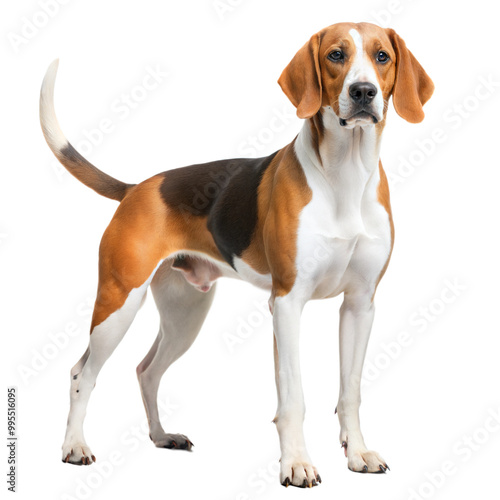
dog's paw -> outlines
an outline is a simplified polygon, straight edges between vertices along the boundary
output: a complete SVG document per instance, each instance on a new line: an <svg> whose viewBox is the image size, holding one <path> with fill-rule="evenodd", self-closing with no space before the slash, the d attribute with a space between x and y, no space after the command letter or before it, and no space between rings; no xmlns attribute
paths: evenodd
<svg viewBox="0 0 500 500"><path fill-rule="evenodd" d="M351 471L363 473L384 473L388 470L390 470L386 462L377 452L368 450L364 448L357 448L359 449L350 448L344 443L343 444L348 460L348 467Z"/></svg>
<svg viewBox="0 0 500 500"><path fill-rule="evenodd" d="M96 458L92 453L89 447L83 442L64 442L62 449L62 461L66 463L77 465L89 465L96 462Z"/></svg>
<svg viewBox="0 0 500 500"><path fill-rule="evenodd" d="M176 449L187 450L191 450L194 445L185 435L179 434L165 434L154 438L150 436L152 440L156 447L161 448Z"/></svg>
<svg viewBox="0 0 500 500"><path fill-rule="evenodd" d="M281 460L280 480L281 484L286 487L290 485L303 488L316 486L321 482L321 478L316 469L308 460L286 459Z"/></svg>

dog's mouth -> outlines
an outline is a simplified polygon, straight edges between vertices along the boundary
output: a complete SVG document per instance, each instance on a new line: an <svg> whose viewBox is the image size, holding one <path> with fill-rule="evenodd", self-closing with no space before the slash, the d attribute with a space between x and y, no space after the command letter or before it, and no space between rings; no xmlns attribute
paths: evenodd
<svg viewBox="0 0 500 500"><path fill-rule="evenodd" d="M363 109L351 115L349 118L339 118L339 124L344 127L350 124L354 125L358 122L363 122L370 121L374 124L378 124L379 120L373 113L365 109Z"/></svg>

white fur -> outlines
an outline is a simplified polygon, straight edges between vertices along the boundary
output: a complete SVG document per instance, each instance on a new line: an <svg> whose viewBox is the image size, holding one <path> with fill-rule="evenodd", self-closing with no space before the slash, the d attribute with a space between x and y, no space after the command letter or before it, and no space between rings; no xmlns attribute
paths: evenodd
<svg viewBox="0 0 500 500"><path fill-rule="evenodd" d="M265 290L271 290L272 282L272 278L270 274L266 274L264 275L257 272L249 265L240 258L236 257L234 259L234 265L237 272L240 277L244 280L256 286Z"/></svg>
<svg viewBox="0 0 500 500"><path fill-rule="evenodd" d="M160 316L160 329L156 340L146 356L136 369L150 429L150 438L157 447L166 447L173 439L179 446L183 440L187 440L186 436L165 433L160 421L157 400L158 388L162 377L167 368L185 352L192 344L196 338L211 305L215 291L215 286L206 293L201 293L186 282L182 275L171 268L169 261L165 261L156 274L151 284L151 288Z"/></svg>
<svg viewBox="0 0 500 500"><path fill-rule="evenodd" d="M52 62L47 71L43 80L41 89L39 106L40 108L40 119L43 132L49 146L55 152L67 145L67 141L60 127L55 113L54 102L54 91L55 81L57 74L59 60L57 59Z"/></svg>
<svg viewBox="0 0 500 500"><path fill-rule="evenodd" d="M323 110L326 129L320 152L322 160L321 165L312 150L309 125L305 124L297 139L295 150L304 171L308 184L312 191L312 200L303 210L300 217L298 236L297 266L298 272L297 281L309 298L323 298L337 295L344 291L360 287L358 280L367 288L374 288L381 270L386 262L390 249L390 226L387 212L377 200L377 190L380 180L378 164L379 143L374 126L350 129L341 126L330 108ZM322 258L315 263L301 264L319 249L324 249Z"/></svg>
<svg viewBox="0 0 500 500"><path fill-rule="evenodd" d="M301 312L306 301L304 296L299 293L275 298L273 308L273 322L277 351L276 381L278 392L278 409L274 420L276 424L280 439L281 454L280 469L280 481L282 485L287 478L294 486L302 486L305 480L309 485L317 477L317 473L308 454L302 429L305 412L305 407L301 382L301 375L299 357L299 336Z"/></svg>
<svg viewBox="0 0 500 500"><path fill-rule="evenodd" d="M278 390L278 408L275 420L280 437L281 454L281 482L287 478L295 485L309 484L318 476L306 449L302 426L305 411L299 363L299 328L302 309L308 300L330 297L344 292L340 329L341 384L338 405L342 441L346 441L349 467L357 471L366 466L371 473L386 464L380 456L366 449L359 425L360 378L373 317L372 299L378 279L390 252L391 238L388 214L376 198L380 179L378 166L380 139L371 120L352 120L343 128L332 109L328 107L323 110L325 134L320 144L320 162L312 146L310 125L306 122L295 143L295 150L313 197L300 214L297 238L296 279L292 290L285 296L270 301L276 344L276 378ZM172 439L181 440L186 436L165 434L160 424L156 400L159 382L165 369L187 350L196 337L213 297L214 289L205 294L199 292L185 281L181 274L170 269L171 254L153 281L153 291L161 316L160 332L157 339L137 370L151 431L151 437L157 446L168 446ZM123 337L141 304L156 269L142 286L131 291L123 306L94 329L87 352L72 370L71 406L62 458L75 463L92 456L83 436L83 422L89 397L101 367ZM345 81L339 101L341 118L349 118L350 109L349 86L356 81L369 81L379 89L373 105L379 119L383 118L383 99L372 62L364 52L362 36L355 30L349 32L356 46L355 59ZM44 133L53 151L67 144L54 114L53 93L57 64L56 60L49 69L42 85L40 108ZM177 253L201 257L218 266L222 276L243 279L267 290L271 288L271 276L257 273L239 257L234 259L235 269L204 254L181 251Z"/></svg>
<svg viewBox="0 0 500 500"><path fill-rule="evenodd" d="M383 116L384 104L383 96L376 74L374 66L375 62L370 55L365 52L363 45L363 39L357 30L351 29L349 33L354 43L356 50L354 59L343 83L343 87L339 97L339 108L340 118L348 119L353 113L353 103L349 95L350 86L354 83L359 82L368 82L373 84L377 89L377 93L372 102L372 108L378 121L382 120ZM351 128L361 125L371 125L373 120L369 119L357 119L347 120L346 128Z"/></svg>
<svg viewBox="0 0 500 500"><path fill-rule="evenodd" d="M126 333L143 302L147 289L161 262L160 262L146 281L139 287L131 290L123 306L114 312L101 323L94 328L90 336L89 348L82 358L71 371L70 408L65 439L62 448L63 452L62 459L74 463L81 463L82 457L88 458L91 464L93 460L91 451L86 444L83 432L83 426L87 405L98 374L104 364Z"/></svg>
<svg viewBox="0 0 500 500"><path fill-rule="evenodd" d="M373 124L348 128L339 126L338 119L329 107L324 110L325 135L320 146L321 163L313 149L309 122L305 123L295 143L295 151L304 171L312 196L310 203L302 210L298 229L296 265L297 275L293 288L287 296L276 299L274 305L274 330L278 348L279 380L277 423L282 452L281 475L282 482L293 471L298 477L292 484L300 485L305 473L309 474L312 467L304 442L302 427L304 408L298 354L300 311L308 300L330 297L345 292L341 314L340 336L341 382L338 406L341 429L341 442L347 442L348 467L361 471L366 466L371 473L377 471L386 464L379 455L366 449L359 425L360 382L363 363L373 318L372 299L379 276L389 256L391 245L390 221L386 211L377 200L377 190L380 179L378 164L380 143Z"/></svg>

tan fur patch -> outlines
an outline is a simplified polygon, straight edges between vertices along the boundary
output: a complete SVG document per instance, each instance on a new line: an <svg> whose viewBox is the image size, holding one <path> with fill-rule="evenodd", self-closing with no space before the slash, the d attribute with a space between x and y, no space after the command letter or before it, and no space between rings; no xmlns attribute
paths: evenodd
<svg viewBox="0 0 500 500"><path fill-rule="evenodd" d="M99 254L99 279L98 292L92 321L91 330L124 304L131 290L140 286L146 281L160 261L177 251L186 250L202 252L218 260L223 260L206 225L206 217L199 217L183 214L167 207L160 196L160 188L164 176L157 175L132 188L118 208L102 238Z"/></svg>
<svg viewBox="0 0 500 500"><path fill-rule="evenodd" d="M297 235L300 212L311 201L312 193L307 183L305 175L293 149L295 140L280 151L266 171L258 190L258 222L252 243L242 255L242 259L260 274L272 274L273 296L282 296L288 294L295 283L296 273Z"/></svg>
<svg viewBox="0 0 500 500"><path fill-rule="evenodd" d="M388 183L386 174L382 166L382 162L379 160L379 167L380 181L377 190L377 198L379 203L384 207L388 214L389 218L391 233L391 246L389 254L386 262L377 280L375 288L374 295L380 281L384 275L387 269L391 257L394 244L394 240L395 232L390 201L390 196Z"/></svg>

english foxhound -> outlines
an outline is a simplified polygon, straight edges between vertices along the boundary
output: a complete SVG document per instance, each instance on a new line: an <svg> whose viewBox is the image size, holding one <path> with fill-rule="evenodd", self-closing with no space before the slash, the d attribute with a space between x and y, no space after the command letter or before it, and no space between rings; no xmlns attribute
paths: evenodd
<svg viewBox="0 0 500 500"><path fill-rule="evenodd" d="M87 404L100 369L125 335L150 285L161 317L158 338L136 370L149 422L151 439L157 447L191 449L192 443L185 435L166 433L159 422L157 394L161 377L168 367L192 346L213 300L217 277L240 278L270 291L269 307L273 315L275 371L279 405L274 420L280 437L281 457L280 482L286 486L313 486L322 481L307 452L303 434L304 405L299 362L299 328L301 312L307 300L345 295L340 311L340 393L337 406L340 425L340 439L351 470L359 472L384 472L389 468L382 456L366 447L359 423L360 379L374 313L374 293L389 263L394 236L387 178L378 157L390 95L398 114L412 124L424 118L422 106L432 95L434 86L430 78L395 31L366 23L339 23L317 32L297 53L278 79L281 87L305 123L292 143L265 158L221 160L162 172L136 185L120 182L94 167L71 146L60 129L52 101L58 61L49 67L41 88L40 113L44 137L56 157L75 177L101 195L121 202L102 238L99 253L99 285L91 326L89 347L71 371L70 409L62 456L64 462L89 465L96 459L84 440L83 425Z"/></svg>

